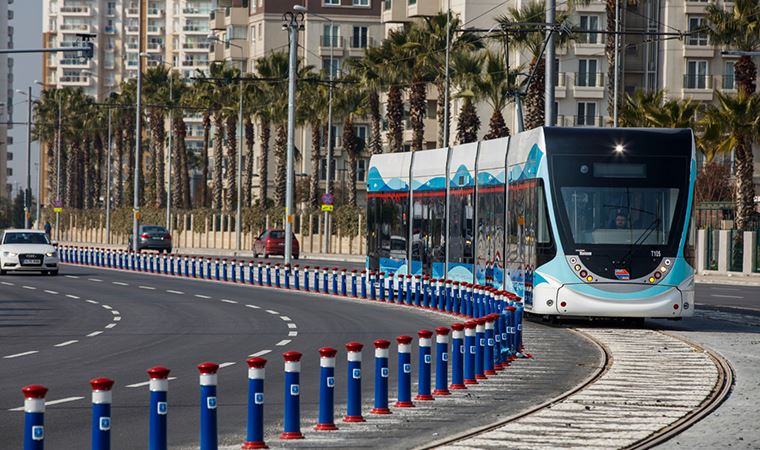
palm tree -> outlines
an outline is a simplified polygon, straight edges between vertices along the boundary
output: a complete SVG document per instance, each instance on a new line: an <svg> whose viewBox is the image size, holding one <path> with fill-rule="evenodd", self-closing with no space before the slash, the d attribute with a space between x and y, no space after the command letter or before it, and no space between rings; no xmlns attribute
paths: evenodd
<svg viewBox="0 0 760 450"><path fill-rule="evenodd" d="M38 141L44 143L46 148L47 173L45 175L47 178L47 191L40 200L49 203L55 198L55 187L57 183L56 160L59 110L59 102L63 102L70 88L64 88L62 89L47 89L42 91L39 101L34 103L35 113L38 122L46 124L46 126L35 125L33 129L33 138ZM47 124L56 124L55 128Z"/></svg>
<svg viewBox="0 0 760 450"><path fill-rule="evenodd" d="M454 80L459 90L458 97L462 99L462 103L459 114L457 124L457 143L462 144L477 141L480 123L475 104L478 99L477 84L480 79L484 60L483 56L477 53L458 53L453 55L452 64L454 75Z"/></svg>
<svg viewBox="0 0 760 450"><path fill-rule="evenodd" d="M354 128L354 119L364 117L366 114L368 99L365 91L355 86L345 86L339 92L336 99L336 108L337 116L343 118L342 146L349 159L349 191L348 202L350 206L356 206L357 202L356 188L358 159L365 146L364 142L357 139ZM351 74L347 78L352 79Z"/></svg>
<svg viewBox="0 0 760 450"><path fill-rule="evenodd" d="M480 77L474 78L476 89L493 110L489 122L489 130L483 139L494 139L509 136L510 131L505 122L502 112L508 104L510 95L516 88L516 78L519 70L512 70L508 72L503 53L493 50L486 50L485 57L484 72Z"/></svg>
<svg viewBox="0 0 760 450"><path fill-rule="evenodd" d="M751 221L755 215L754 203L753 162L752 144L760 138L760 96L755 93L747 95L742 92L737 95L730 95L717 91L718 104L708 106L700 123L704 130L702 138L706 145L710 145L719 153L734 152L736 176L736 214L735 225L738 230L747 230Z"/></svg>
<svg viewBox="0 0 760 450"><path fill-rule="evenodd" d="M299 90L298 113L302 122L309 124L311 136L311 152L310 156L312 172L310 176L309 185L309 204L313 207L317 207L319 203L319 175L321 154L321 150L326 133L322 133L325 126L325 119L328 113L329 87L322 83L315 82L308 84ZM318 75L313 73L309 75L309 78L324 78L324 72Z"/></svg>
<svg viewBox="0 0 760 450"><path fill-rule="evenodd" d="M742 51L752 51L760 47L760 6L756 0L735 0L731 9L725 9L725 5L710 4L706 6L707 20L710 25L707 29L709 36L714 44L729 46ZM756 89L756 67L750 56L744 55L739 57L734 66L735 77L739 92L748 95L754 93Z"/></svg>
<svg viewBox="0 0 760 450"><path fill-rule="evenodd" d="M172 122L170 126L172 137L172 146L169 150L172 157L172 171L170 181L173 195L171 199L173 208L190 208L189 172L187 151L185 140L187 133L187 127L184 120L183 111L179 106L189 101L191 91L176 71L170 74L171 79L172 95L168 105L172 110Z"/></svg>
<svg viewBox="0 0 760 450"><path fill-rule="evenodd" d="M663 104L664 98L664 90L654 91L646 91L639 89L632 94L625 94L619 113L618 119L620 127L650 127L647 115L652 111L658 108Z"/></svg>
<svg viewBox="0 0 760 450"><path fill-rule="evenodd" d="M382 61L381 58L382 54L381 49L371 47L366 49L362 58L353 59L349 61L351 72L359 77L360 84L367 92L370 121L370 133L369 146L371 154L380 154L383 150L382 146L381 127L380 96L380 91L382 87L382 81L380 75Z"/></svg>
<svg viewBox="0 0 760 450"><path fill-rule="evenodd" d="M169 70L161 64L148 69L144 76L143 94L148 104L147 115L149 122L151 141L149 152L149 166L146 173L150 175L146 180L148 203L157 208L163 206L165 199L164 169L166 132L165 127L165 106L169 101Z"/></svg>
<svg viewBox="0 0 760 450"><path fill-rule="evenodd" d="M402 28L390 31L378 50L378 60L383 62L380 65L380 75L387 92L386 116L388 124L388 140L390 152L398 152L403 151L403 124L404 110L402 97L403 91L402 84L406 78L404 67L397 61L399 52L402 47L407 41L407 31Z"/></svg>
<svg viewBox="0 0 760 450"><path fill-rule="evenodd" d="M202 82L197 82L193 84L189 94L190 98L189 105L203 109L202 118L202 123L204 132L203 143L200 160L200 166L202 182L198 193L196 196L196 205L202 207L208 207L210 200L208 190L209 154L209 148L211 137L211 111L218 108L217 104L219 100L214 94L215 90L213 84ZM196 74L201 77L206 77L203 71L197 69Z"/></svg>

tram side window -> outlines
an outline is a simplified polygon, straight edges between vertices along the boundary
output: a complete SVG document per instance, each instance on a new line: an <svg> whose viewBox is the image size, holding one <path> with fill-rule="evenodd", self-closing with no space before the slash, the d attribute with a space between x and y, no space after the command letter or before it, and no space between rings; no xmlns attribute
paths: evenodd
<svg viewBox="0 0 760 450"><path fill-rule="evenodd" d="M512 264L512 268L519 268L524 265L533 268L546 262L554 257L556 250L550 225L543 180L539 179L532 179L510 183L509 187L508 210L508 228L506 261Z"/></svg>

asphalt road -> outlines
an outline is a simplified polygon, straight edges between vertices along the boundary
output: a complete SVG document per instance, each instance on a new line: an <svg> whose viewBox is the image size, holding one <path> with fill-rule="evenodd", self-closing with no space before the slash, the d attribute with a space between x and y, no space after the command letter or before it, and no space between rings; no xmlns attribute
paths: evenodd
<svg viewBox="0 0 760 450"><path fill-rule="evenodd" d="M697 284L696 293L696 307L705 306L712 308L718 307L726 309L742 309L760 312L760 287L756 286L728 285L718 284Z"/></svg>
<svg viewBox="0 0 760 450"><path fill-rule="evenodd" d="M318 390L318 348L328 345L339 349L336 374L346 374L344 343L355 341L364 342L365 374L362 393L366 400L372 397L372 341L379 338L391 340L402 334L415 336L416 330L454 323L452 318L403 307L239 285L72 266L64 266L61 276L11 275L0 279L0 376L0 448L21 448L23 412L12 410L24 405L20 387L34 382L48 387L45 440L51 448L88 448L90 436L90 394L89 379L104 376L114 379L112 440L115 448L140 448L147 442L148 396L146 368L159 364L172 369L169 391L169 441L172 446L197 446L198 432L198 362L212 361L226 365L219 371L219 434L239 443L244 435L247 407L247 357L258 353L269 360L267 368L265 422L270 440L274 430L281 429L283 394L283 361L280 353L289 350L302 351L302 417L316 417ZM571 387L593 369L594 354L585 355L588 364L577 364L575 353L594 347L568 332L531 324L532 330L547 328L545 360L537 374L526 372L525 383L533 391L519 402L512 402L508 409L529 407L533 398L549 398ZM336 406L345 404L345 387L336 390ZM479 417L464 417L450 427L467 428L467 421ZM395 345L391 352L391 367L395 367ZM435 421L425 425L436 429ZM483 409L492 409L483 401Z"/></svg>

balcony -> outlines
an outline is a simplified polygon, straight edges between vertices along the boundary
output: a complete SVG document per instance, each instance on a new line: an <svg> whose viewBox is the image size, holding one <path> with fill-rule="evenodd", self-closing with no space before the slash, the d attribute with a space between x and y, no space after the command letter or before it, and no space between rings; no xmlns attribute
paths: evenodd
<svg viewBox="0 0 760 450"><path fill-rule="evenodd" d="M225 20L224 9L218 9L210 12L209 16L210 28L217 31L221 31L226 29Z"/></svg>
<svg viewBox="0 0 760 450"><path fill-rule="evenodd" d="M684 41L683 56L687 58L713 58L715 55L715 46L709 44L706 38L702 40L702 39L693 38L688 38Z"/></svg>
<svg viewBox="0 0 760 450"><path fill-rule="evenodd" d="M196 5L188 4L182 11L183 15L192 16L204 17L208 18L212 10L210 7L202 5Z"/></svg>
<svg viewBox="0 0 760 450"><path fill-rule="evenodd" d="M182 49L187 51L191 51L208 52L209 50L209 43L205 42L183 42L182 45Z"/></svg>
<svg viewBox="0 0 760 450"><path fill-rule="evenodd" d="M567 72L560 72L556 74L557 76L557 80L555 84L555 98L560 99L566 98L567 91L566 84Z"/></svg>
<svg viewBox="0 0 760 450"><path fill-rule="evenodd" d="M200 34L207 35L210 30L208 26L209 25L189 24L182 27L183 32L190 34Z"/></svg>
<svg viewBox="0 0 760 450"><path fill-rule="evenodd" d="M576 72L575 76L573 92L574 97L593 98L603 98L604 92L605 74L601 72Z"/></svg>
<svg viewBox="0 0 760 450"><path fill-rule="evenodd" d="M712 101L713 97L713 79L712 75L688 73L683 75L683 87L680 94L685 97L690 97L697 101Z"/></svg>
<svg viewBox="0 0 760 450"><path fill-rule="evenodd" d="M407 17L415 17L434 16L439 13L438 6L438 2L435 2L423 0L407 0Z"/></svg>
<svg viewBox="0 0 760 450"><path fill-rule="evenodd" d="M150 26L150 24L147 28L147 34L150 35L157 35L164 34L165 32L165 27L161 26L154 26L156 25Z"/></svg>
<svg viewBox="0 0 760 450"><path fill-rule="evenodd" d="M148 42L147 45L147 51L150 52L157 52L162 50L164 44L163 43L155 42Z"/></svg>
<svg viewBox="0 0 760 450"><path fill-rule="evenodd" d="M582 115L580 116L573 116L573 120L572 125L578 127L600 127L604 126L603 116L593 115Z"/></svg>
<svg viewBox="0 0 760 450"><path fill-rule="evenodd" d="M148 18L159 18L164 16L165 12L165 10L158 8L148 8L146 12Z"/></svg>
<svg viewBox="0 0 760 450"><path fill-rule="evenodd" d="M127 24L126 29L127 34L135 34L139 33L139 26L137 25L128 25Z"/></svg>
<svg viewBox="0 0 760 450"><path fill-rule="evenodd" d="M407 13L407 0L382 0L382 14L381 18L383 23L395 23L408 22L411 20Z"/></svg>
<svg viewBox="0 0 760 450"><path fill-rule="evenodd" d="M79 16L90 16L91 10L89 6L70 5L65 5L60 7L60 12L62 15Z"/></svg>
<svg viewBox="0 0 760 450"><path fill-rule="evenodd" d="M190 59L182 61L182 66L185 67L202 67L207 66L209 65L209 61L205 59Z"/></svg>
<svg viewBox="0 0 760 450"><path fill-rule="evenodd" d="M345 38L340 36L322 35L320 39L319 46L319 51L321 56L330 56L331 52L335 56L342 56L345 46Z"/></svg>
<svg viewBox="0 0 760 450"><path fill-rule="evenodd" d="M601 50L603 50L604 46L603 35L600 33L579 33L575 42L574 48L576 56L590 56L599 55Z"/></svg>
<svg viewBox="0 0 760 450"><path fill-rule="evenodd" d="M90 60L86 58L61 58L59 65L62 67L73 67L82 68L90 66Z"/></svg>
<svg viewBox="0 0 760 450"><path fill-rule="evenodd" d="M87 76L68 76L64 75L59 78L59 83L64 84L78 86L89 86L91 77Z"/></svg>
<svg viewBox="0 0 760 450"><path fill-rule="evenodd" d="M588 3L580 2L574 5L576 12L581 13L590 13L588 12L604 13L606 10L606 0L590 0ZM567 3L560 5L559 3L557 6L558 11L568 11Z"/></svg>
<svg viewBox="0 0 760 450"><path fill-rule="evenodd" d="M139 8L136 6L131 6L127 8L126 13L127 17L133 17L138 18L139 16Z"/></svg>
<svg viewBox="0 0 760 450"><path fill-rule="evenodd" d="M116 27L112 26L105 26L104 28L104 32L107 34L114 34L118 31L116 31Z"/></svg>
<svg viewBox="0 0 760 450"><path fill-rule="evenodd" d="M90 33L92 27L88 24L67 24L65 23L60 26L60 31L64 32L79 33Z"/></svg>
<svg viewBox="0 0 760 450"><path fill-rule="evenodd" d="M136 59L128 59L125 64L127 68L135 68L135 70L138 66L138 60Z"/></svg>
<svg viewBox="0 0 760 450"><path fill-rule="evenodd" d="M369 48L377 46L377 42L374 38L370 37L362 36L351 36L348 41L349 47L349 56L362 56L365 50ZM329 42L329 36L328 38L328 44Z"/></svg>

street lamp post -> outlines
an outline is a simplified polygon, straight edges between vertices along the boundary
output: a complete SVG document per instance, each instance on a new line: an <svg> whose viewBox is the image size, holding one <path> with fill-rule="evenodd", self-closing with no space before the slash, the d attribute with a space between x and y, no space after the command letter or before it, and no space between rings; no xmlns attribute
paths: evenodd
<svg viewBox="0 0 760 450"><path fill-rule="evenodd" d="M136 135L135 156L134 179L133 216L133 231L132 250L137 250L137 246L139 237L139 224L140 216L139 212L140 202L139 194L140 190L140 173L142 146L142 123L141 119L142 101L143 56L138 55L137 87L136 88ZM143 18L144 1L139 1L139 42L138 47L142 47L143 29L145 25Z"/></svg>
<svg viewBox="0 0 760 450"><path fill-rule="evenodd" d="M27 96L28 105L27 112L27 160L26 183L26 188L24 194L24 228L27 229L31 228L30 220L31 208L31 145L32 140L31 135L32 107L33 98L32 97L32 87L28 86L27 92L20 90L16 90L17 93Z"/></svg>
<svg viewBox="0 0 760 450"><path fill-rule="evenodd" d="M325 194L330 194L331 169L332 161L332 119L334 78L335 66L334 68L335 26L334 21L328 17L312 12L308 12L307 8L301 5L294 5L293 9L298 13L308 13L327 21L330 25L330 45L329 66L328 117L326 155L326 165ZM326 253L330 251L330 213L325 210L324 217L323 239L321 252Z"/></svg>
<svg viewBox="0 0 760 450"><path fill-rule="evenodd" d="M294 192L293 181L294 177L293 172L294 143L295 123L295 95L297 70L297 55L298 35L300 24L303 20L303 14L299 12L285 12L283 16L284 25L287 26L289 34L289 66L288 89L288 117L286 171L287 171L286 184L286 202L285 245L284 254L285 264L289 264L292 256L292 240L293 196Z"/></svg>

